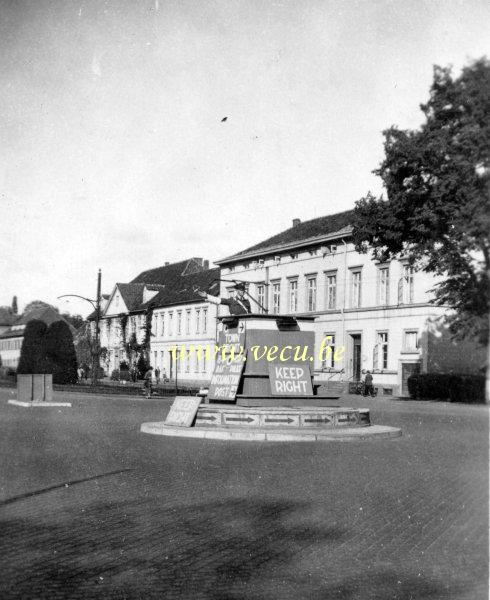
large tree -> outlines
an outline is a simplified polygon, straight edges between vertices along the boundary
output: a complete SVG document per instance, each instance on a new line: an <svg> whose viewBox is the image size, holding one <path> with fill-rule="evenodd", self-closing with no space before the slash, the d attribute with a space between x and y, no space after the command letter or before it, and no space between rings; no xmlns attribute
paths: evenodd
<svg viewBox="0 0 490 600"><path fill-rule="evenodd" d="M435 288L435 303L455 309L447 316L449 327L455 336L477 339L488 346L489 334L490 232L490 62L483 58L468 64L456 78L450 68L435 67L429 100L420 107L426 119L418 130L401 130L394 126L384 132L385 158L375 173L381 177L386 191L386 197L376 198L370 194L355 203L354 238L358 250L372 249L376 258L387 259L405 254L420 268L442 278ZM487 368L487 399L490 392Z"/></svg>
<svg viewBox="0 0 490 600"><path fill-rule="evenodd" d="M25 327L19 362L17 369L17 374L40 374L48 372L46 358L46 336L47 326L43 321L37 320L30 320Z"/></svg>

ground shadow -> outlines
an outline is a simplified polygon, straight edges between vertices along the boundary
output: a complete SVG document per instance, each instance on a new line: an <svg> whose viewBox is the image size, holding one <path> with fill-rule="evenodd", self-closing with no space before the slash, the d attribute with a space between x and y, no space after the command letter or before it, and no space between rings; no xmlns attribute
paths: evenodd
<svg viewBox="0 0 490 600"><path fill-rule="evenodd" d="M55 519L43 519L38 507L29 517L6 519L2 522L3 535L0 544L3 575L0 590L1 599L84 598L195 598L223 600L306 598L317 600L329 598L398 598L402 600L445 597L441 583L407 572L401 585L399 574L385 567L367 571L364 566L340 557L338 566L333 558L314 574L298 557L319 554L332 557L346 535L345 529L327 523L321 528L308 521L309 505L296 502L280 502L250 498L177 506L161 497L135 502L101 502L57 514Z"/></svg>

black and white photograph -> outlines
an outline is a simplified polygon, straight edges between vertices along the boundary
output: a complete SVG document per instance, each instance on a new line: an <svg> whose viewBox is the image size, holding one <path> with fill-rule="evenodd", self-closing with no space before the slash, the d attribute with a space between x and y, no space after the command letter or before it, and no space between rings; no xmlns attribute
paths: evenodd
<svg viewBox="0 0 490 600"><path fill-rule="evenodd" d="M0 0L0 599L5 600L489 600L490 219L490 3L477 0Z"/></svg>

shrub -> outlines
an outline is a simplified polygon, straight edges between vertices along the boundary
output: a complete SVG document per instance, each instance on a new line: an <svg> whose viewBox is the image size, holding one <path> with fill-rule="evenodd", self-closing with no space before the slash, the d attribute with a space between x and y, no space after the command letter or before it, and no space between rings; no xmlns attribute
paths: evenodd
<svg viewBox="0 0 490 600"><path fill-rule="evenodd" d="M115 369L111 372L111 376L110 379L114 381L118 381L120 377L120 373L119 369Z"/></svg>
<svg viewBox="0 0 490 600"><path fill-rule="evenodd" d="M54 322L48 327L46 335L46 355L50 370L53 374L53 383L58 384L64 384L77 383L78 379L77 371L78 365L71 331L68 324L64 321L59 320Z"/></svg>
<svg viewBox="0 0 490 600"><path fill-rule="evenodd" d="M485 375L463 374L424 373L412 375L408 379L408 389L411 397L424 400L447 400L451 402L478 403L485 403Z"/></svg>
<svg viewBox="0 0 490 600"><path fill-rule="evenodd" d="M49 372L46 359L46 334L47 328L46 324L42 321L34 319L28 322L25 328L23 340L17 372L19 374L40 374Z"/></svg>
<svg viewBox="0 0 490 600"><path fill-rule="evenodd" d="M127 371L129 370L129 366L127 362L128 361L121 361L119 367L121 371Z"/></svg>
<svg viewBox="0 0 490 600"><path fill-rule="evenodd" d="M139 358L137 363L138 375L140 379L142 379L147 371L148 371L149 367L150 366L145 357L142 353Z"/></svg>

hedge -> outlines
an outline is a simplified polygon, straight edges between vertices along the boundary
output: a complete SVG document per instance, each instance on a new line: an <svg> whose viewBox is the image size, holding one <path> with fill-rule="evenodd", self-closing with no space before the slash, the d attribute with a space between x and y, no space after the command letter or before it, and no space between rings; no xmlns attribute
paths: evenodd
<svg viewBox="0 0 490 600"><path fill-rule="evenodd" d="M485 403L485 376L481 375L465 374L423 373L409 376L407 383L410 396L415 399L430 400L447 400L451 402L476 403Z"/></svg>

